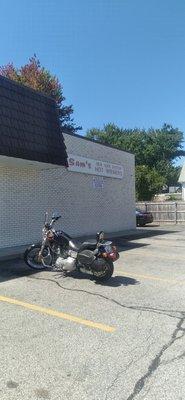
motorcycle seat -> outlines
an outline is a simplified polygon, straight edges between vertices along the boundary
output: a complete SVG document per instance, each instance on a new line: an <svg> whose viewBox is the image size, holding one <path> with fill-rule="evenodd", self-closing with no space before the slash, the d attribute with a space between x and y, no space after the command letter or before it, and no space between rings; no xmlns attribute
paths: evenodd
<svg viewBox="0 0 185 400"><path fill-rule="evenodd" d="M69 246L71 250L75 251L79 252L77 251L82 251L87 249L93 251L95 250L97 245L96 241L86 242L85 242L81 244L79 244L79 242L72 240L69 241Z"/></svg>
<svg viewBox="0 0 185 400"><path fill-rule="evenodd" d="M96 241L92 241L90 242L86 242L82 243L82 245L80 247L79 251L88 250L94 251L96 249L97 243Z"/></svg>

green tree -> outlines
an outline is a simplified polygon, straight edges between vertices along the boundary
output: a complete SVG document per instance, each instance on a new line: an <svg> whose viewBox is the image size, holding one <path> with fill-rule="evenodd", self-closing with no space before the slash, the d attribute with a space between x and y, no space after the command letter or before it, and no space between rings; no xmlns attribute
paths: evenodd
<svg viewBox="0 0 185 400"><path fill-rule="evenodd" d="M149 168L145 165L140 165L136 166L136 199L139 201L146 200L144 201L150 200L155 194L159 193L161 189L165 183L165 179L154 169L156 168Z"/></svg>
<svg viewBox="0 0 185 400"><path fill-rule="evenodd" d="M181 167L173 165L173 162L163 161L163 160L156 163L156 169L165 180L165 185L170 186L176 186L177 184L181 169Z"/></svg>
<svg viewBox="0 0 185 400"><path fill-rule="evenodd" d="M174 166L174 160L179 157L185 155L182 144L183 140L183 133L177 128L175 128L170 125L164 124L161 129L154 129L152 128L147 130L135 128L136 129L122 129L113 124L107 124L101 129L92 128L87 133L87 137L91 138L100 142L110 144L123 150L132 152L135 156L136 162L136 167L141 166L141 169L136 168L136 183L137 195L140 200L147 200L160 191L164 184L168 185L174 185L177 183L179 174L179 167ZM147 186L147 179L150 182L150 177L153 177L156 186L151 188L151 181ZM141 176L142 171L147 171L147 178L144 182L144 174Z"/></svg>
<svg viewBox="0 0 185 400"><path fill-rule="evenodd" d="M28 86L53 98L56 102L59 113L60 120L63 133L64 132L73 133L82 128L76 127L72 119L73 109L72 105L68 106L64 105L65 98L63 94L63 88L61 84L56 76L51 74L48 70L41 66L39 59L35 55L29 59L28 63L23 66L16 68L12 62L8 64L0 67L0 75L4 76L17 82L24 85Z"/></svg>

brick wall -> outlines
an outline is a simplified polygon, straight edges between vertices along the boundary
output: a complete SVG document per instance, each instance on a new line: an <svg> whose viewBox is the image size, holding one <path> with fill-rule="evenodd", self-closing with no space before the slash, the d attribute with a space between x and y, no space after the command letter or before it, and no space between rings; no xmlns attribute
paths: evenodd
<svg viewBox="0 0 185 400"><path fill-rule="evenodd" d="M123 165L124 171L124 179L108 178L104 177L104 187L101 189L93 189L93 175L90 175L67 171L64 167L53 169L37 170L25 167L18 168L0 165L0 240L0 248L9 246L13 246L30 243L39 239L44 217L45 210L51 211L56 210L61 211L62 218L58 224L61 228L73 236L77 236L94 233L98 230L103 229L107 232L135 228L135 200L134 177L134 156L128 153L113 149L100 145L69 135L64 135L68 153L79 155Z"/></svg>

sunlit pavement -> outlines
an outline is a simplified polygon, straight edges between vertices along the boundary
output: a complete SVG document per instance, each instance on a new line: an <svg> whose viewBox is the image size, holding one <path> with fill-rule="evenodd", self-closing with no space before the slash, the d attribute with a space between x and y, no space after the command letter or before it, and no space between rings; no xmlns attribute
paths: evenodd
<svg viewBox="0 0 185 400"><path fill-rule="evenodd" d="M58 272L43 271L36 274L25 266L22 261L1 262L0 287L1 334L0 339L1 352L0 398L8 400L49 399L53 400L78 399L106 400L159 399L185 399L184 377L185 371L184 359L185 355L185 226L170 226L158 228L146 228L140 238L128 241L122 238L115 240L121 251L120 259L116 262L114 276L106 285L98 285L87 276L74 274L65 278Z"/></svg>

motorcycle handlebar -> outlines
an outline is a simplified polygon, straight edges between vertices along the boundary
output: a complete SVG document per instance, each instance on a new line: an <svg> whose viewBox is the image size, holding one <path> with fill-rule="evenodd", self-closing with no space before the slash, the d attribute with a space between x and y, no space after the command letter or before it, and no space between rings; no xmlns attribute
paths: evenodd
<svg viewBox="0 0 185 400"><path fill-rule="evenodd" d="M50 229L57 220L61 218L61 215L53 216L50 223L48 223L48 212L45 212L45 216L44 225L47 229Z"/></svg>

